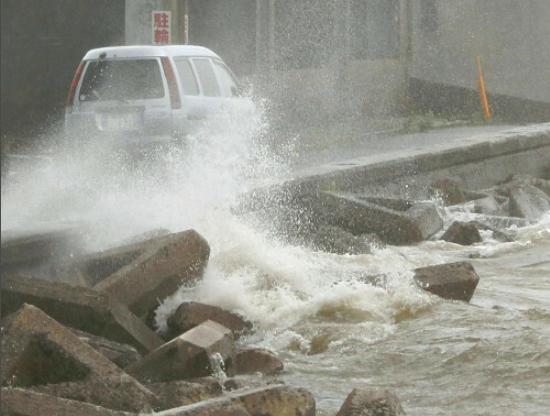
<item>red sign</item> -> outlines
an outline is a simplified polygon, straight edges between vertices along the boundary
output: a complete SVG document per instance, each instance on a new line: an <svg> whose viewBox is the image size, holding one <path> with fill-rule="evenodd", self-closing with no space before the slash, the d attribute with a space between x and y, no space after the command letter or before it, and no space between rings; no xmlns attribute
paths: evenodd
<svg viewBox="0 0 550 416"><path fill-rule="evenodd" d="M171 11L152 11L152 43L156 45L163 45L171 43Z"/></svg>

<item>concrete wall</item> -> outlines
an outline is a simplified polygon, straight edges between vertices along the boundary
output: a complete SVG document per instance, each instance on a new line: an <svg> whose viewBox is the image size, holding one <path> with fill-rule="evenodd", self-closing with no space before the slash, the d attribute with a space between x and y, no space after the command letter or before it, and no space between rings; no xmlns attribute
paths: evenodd
<svg viewBox="0 0 550 416"><path fill-rule="evenodd" d="M488 90L492 93L546 103L550 103L550 0L411 0L411 11L412 63L410 73L412 77L436 83L472 89L477 89L476 56L481 56Z"/></svg>
<svg viewBox="0 0 550 416"><path fill-rule="evenodd" d="M337 0L330 2L319 0L307 0L299 2L288 0L280 0L265 2L258 0L257 19L257 72L261 87L273 101L273 105L285 123L314 124L333 119L340 119L350 116L383 117L396 111L406 90L406 48L401 47L408 39L401 34L407 23L405 8L406 2L397 0Z"/></svg>

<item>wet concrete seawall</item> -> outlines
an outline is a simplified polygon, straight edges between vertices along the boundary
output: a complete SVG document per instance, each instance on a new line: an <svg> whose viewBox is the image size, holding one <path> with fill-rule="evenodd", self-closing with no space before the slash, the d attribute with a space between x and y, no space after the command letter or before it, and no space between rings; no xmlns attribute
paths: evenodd
<svg viewBox="0 0 550 416"><path fill-rule="evenodd" d="M401 196L418 198L426 198L429 184L438 179L451 177L459 180L469 189L487 188L503 181L512 174L521 173L537 176L546 176L550 167L550 122L489 133L475 134L447 142L443 139L434 140L432 144L416 147L413 141L409 149L397 149L348 160L327 164L300 173L282 186L289 193L313 192L327 190L368 193L384 196ZM441 130L440 136L445 138L447 130ZM433 132L435 138L439 132Z"/></svg>

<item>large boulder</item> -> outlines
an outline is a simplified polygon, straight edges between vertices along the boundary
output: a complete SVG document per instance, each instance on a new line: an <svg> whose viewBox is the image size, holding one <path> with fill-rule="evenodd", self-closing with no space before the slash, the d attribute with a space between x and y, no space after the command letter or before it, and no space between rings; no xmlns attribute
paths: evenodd
<svg viewBox="0 0 550 416"><path fill-rule="evenodd" d="M275 374L282 371L284 368L283 362L272 352L268 350L260 348L252 348L238 351L235 360L235 372L238 374L250 374L261 373L265 375Z"/></svg>
<svg viewBox="0 0 550 416"><path fill-rule="evenodd" d="M385 198L377 198L354 194L340 194L329 192L321 192L319 204L320 217L329 224L339 227L355 235L375 233L386 243L398 245L409 244L425 240L441 229L443 222L434 203L418 202L408 200Z"/></svg>
<svg viewBox="0 0 550 416"><path fill-rule="evenodd" d="M469 302L473 295L479 281L479 277L470 263L464 262L443 264L419 268L415 269L414 279L421 288L445 299L458 300Z"/></svg>
<svg viewBox="0 0 550 416"><path fill-rule="evenodd" d="M1 391L0 414L4 415L23 416L52 415L105 416L131 416L135 414L126 412L113 410L80 401L62 398L22 388L8 388L2 387Z"/></svg>
<svg viewBox="0 0 550 416"><path fill-rule="evenodd" d="M112 409L138 412L152 410L152 405L157 399L154 394L64 327L36 307L25 304L19 311L3 319L1 345L2 349L1 382L3 386L41 389L46 393L70 399L85 401Z"/></svg>
<svg viewBox="0 0 550 416"><path fill-rule="evenodd" d="M238 314L233 312L228 311L213 305L209 305L197 302L183 302L167 320L167 324L169 332L166 337L170 339L187 331L208 320L216 322L231 330L236 338L239 337L252 329L252 323L248 321Z"/></svg>
<svg viewBox="0 0 550 416"><path fill-rule="evenodd" d="M13 275L3 274L1 281L1 312L2 316L15 312L26 303L34 305L62 324L99 336L125 344L130 344L143 353L157 348L164 342L153 332L139 319L130 312L127 307L103 294L87 287L77 287L59 282L54 282L38 279L27 278L20 275Z"/></svg>
<svg viewBox="0 0 550 416"><path fill-rule="evenodd" d="M479 231L474 223L467 223L455 221L446 231L441 238L442 240L462 245L471 245L482 241Z"/></svg>
<svg viewBox="0 0 550 416"><path fill-rule="evenodd" d="M222 365L218 360L223 360L226 369L231 369L234 361L234 345L232 331L213 321L206 321L161 346L147 355L143 359L127 368L126 370L140 380L149 383L161 382L209 376L218 370L217 366Z"/></svg>
<svg viewBox="0 0 550 416"><path fill-rule="evenodd" d="M207 264L210 251L209 246L205 239L193 229L162 237L140 244L148 247L132 261L114 272L95 285L94 289L107 293L112 297L127 305L133 313L141 317L149 317L164 299L175 292L184 283L192 283L201 276Z"/></svg>
<svg viewBox="0 0 550 416"><path fill-rule="evenodd" d="M398 398L394 393L387 390L367 389L354 389L348 396L336 416L397 416L405 414Z"/></svg>

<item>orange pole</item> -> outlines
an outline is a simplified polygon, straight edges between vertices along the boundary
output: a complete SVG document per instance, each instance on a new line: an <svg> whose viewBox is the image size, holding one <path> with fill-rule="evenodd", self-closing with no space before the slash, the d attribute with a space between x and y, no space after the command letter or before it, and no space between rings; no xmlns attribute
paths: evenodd
<svg viewBox="0 0 550 416"><path fill-rule="evenodd" d="M477 56L478 75L478 79L480 96L481 104L485 120L487 121L491 120L492 116L492 112L489 103L487 95L484 77L481 62L480 56Z"/></svg>

